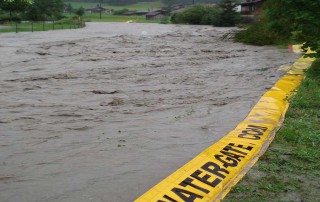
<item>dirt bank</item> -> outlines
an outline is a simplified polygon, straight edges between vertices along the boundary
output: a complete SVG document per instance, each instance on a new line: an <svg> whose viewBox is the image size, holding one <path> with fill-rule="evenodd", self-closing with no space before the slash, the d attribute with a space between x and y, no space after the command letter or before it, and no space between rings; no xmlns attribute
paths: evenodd
<svg viewBox="0 0 320 202"><path fill-rule="evenodd" d="M64 201L69 202L106 201L110 202L131 201L234 128L246 115L262 94L281 76L277 69L280 65L292 62L298 57L270 47L253 47L222 40L222 36L230 29L205 26L186 26L147 24L104 23L89 23L85 29L30 33L0 34L0 195L1 201Z"/></svg>

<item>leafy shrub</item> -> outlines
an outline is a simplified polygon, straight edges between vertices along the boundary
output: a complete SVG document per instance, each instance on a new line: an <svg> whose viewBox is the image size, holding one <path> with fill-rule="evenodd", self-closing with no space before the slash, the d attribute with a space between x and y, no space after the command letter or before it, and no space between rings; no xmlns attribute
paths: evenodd
<svg viewBox="0 0 320 202"><path fill-rule="evenodd" d="M213 25L215 21L218 17L221 12L222 12L220 8L202 5L199 4L192 7L188 9L183 12L175 14L172 18L172 22L178 24L187 24L206 25Z"/></svg>
<svg viewBox="0 0 320 202"><path fill-rule="evenodd" d="M244 30L241 31L235 34L235 39L236 41L250 44L262 46L263 45L268 45L273 44L278 40L278 36L273 32L269 30L265 24L261 22L257 22L259 23L252 24L248 29Z"/></svg>
<svg viewBox="0 0 320 202"><path fill-rule="evenodd" d="M160 23L163 24L169 24L170 22L170 17L169 16L165 16L161 21Z"/></svg>
<svg viewBox="0 0 320 202"><path fill-rule="evenodd" d="M234 26L240 19L240 15L235 10L236 5L234 0L224 0L217 6L213 6L203 5L199 4L195 5L181 13L175 14L172 19L172 23L183 24L189 24L206 25L223 26L227 27Z"/></svg>
<svg viewBox="0 0 320 202"><path fill-rule="evenodd" d="M239 23L242 24L251 24L259 21L258 20L256 17L241 16L240 19Z"/></svg>
<svg viewBox="0 0 320 202"><path fill-rule="evenodd" d="M85 13L85 10L82 6L80 7L73 12L78 16L82 17Z"/></svg>
<svg viewBox="0 0 320 202"><path fill-rule="evenodd" d="M20 16L16 15L9 17L11 16L4 15L2 16L0 16L0 23L11 22L9 21L16 22L21 22L22 20L22 18Z"/></svg>
<svg viewBox="0 0 320 202"><path fill-rule="evenodd" d="M130 10L128 9L123 9L119 10L114 11L114 13L112 14L117 15L122 15Z"/></svg>

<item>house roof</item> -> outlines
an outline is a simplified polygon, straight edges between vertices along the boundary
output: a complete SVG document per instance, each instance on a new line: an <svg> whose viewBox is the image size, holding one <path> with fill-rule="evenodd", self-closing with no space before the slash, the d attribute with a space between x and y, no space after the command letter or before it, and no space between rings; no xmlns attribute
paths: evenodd
<svg viewBox="0 0 320 202"><path fill-rule="evenodd" d="M261 3L265 0L251 0L241 3L241 6L250 5Z"/></svg>
<svg viewBox="0 0 320 202"><path fill-rule="evenodd" d="M140 14L141 15L149 13L150 12L146 10L143 10L139 11L135 11L136 14Z"/></svg>
<svg viewBox="0 0 320 202"><path fill-rule="evenodd" d="M123 14L126 15L145 15L150 12L148 11L129 11Z"/></svg>
<svg viewBox="0 0 320 202"><path fill-rule="evenodd" d="M161 10L155 10L157 11L153 11L146 14L146 16L150 16L148 17L155 16L161 14L165 14L165 11Z"/></svg>
<svg viewBox="0 0 320 202"><path fill-rule="evenodd" d="M100 11L101 8L101 11L104 11L108 9L101 7L96 7L94 8L89 8L84 10L89 11Z"/></svg>
<svg viewBox="0 0 320 202"><path fill-rule="evenodd" d="M176 4L172 6L172 10L178 10L185 7L184 5L180 4Z"/></svg>

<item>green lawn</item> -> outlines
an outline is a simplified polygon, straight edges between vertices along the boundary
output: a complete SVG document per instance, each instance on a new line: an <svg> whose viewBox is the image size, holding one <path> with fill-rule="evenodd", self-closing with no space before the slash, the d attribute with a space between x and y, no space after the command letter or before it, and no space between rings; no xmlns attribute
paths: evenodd
<svg viewBox="0 0 320 202"><path fill-rule="evenodd" d="M106 14L102 14L102 18L100 20L100 16L99 13L88 13L83 16L84 21L103 22L126 22L131 20L138 23L160 23L160 21L158 20L146 20L145 16L128 16L116 15Z"/></svg>
<svg viewBox="0 0 320 202"><path fill-rule="evenodd" d="M319 201L320 197L320 151L319 147L320 141L320 59L317 59L306 73L306 78L298 90L297 94L290 100L291 104L286 116L283 126L277 134L274 141L268 150L240 182L240 183L233 188L224 201L244 202L283 201Z"/></svg>
<svg viewBox="0 0 320 202"><path fill-rule="evenodd" d="M124 6L110 6L110 5L106 3L102 3L102 7L109 9L120 10L126 8L130 10L146 10L150 9L152 10L161 8L163 5L160 1L157 1L153 2L141 2ZM66 4L70 3L74 9L78 8L81 6L84 8L92 8L97 6L98 3L99 5L99 1L97 0L97 3L83 2L78 2L66 1Z"/></svg>

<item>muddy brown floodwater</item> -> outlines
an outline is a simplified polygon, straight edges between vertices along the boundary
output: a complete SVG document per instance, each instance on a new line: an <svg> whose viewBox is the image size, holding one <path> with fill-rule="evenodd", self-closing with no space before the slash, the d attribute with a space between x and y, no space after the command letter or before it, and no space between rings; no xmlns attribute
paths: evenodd
<svg viewBox="0 0 320 202"><path fill-rule="evenodd" d="M244 118L263 93L274 84L281 75L277 70L280 65L293 62L298 56L270 47L255 47L232 42L221 37L231 28L216 28L209 26L187 26L147 24L105 23L89 23L85 29L12 34L0 34L0 202L41 202L45 201L74 202L125 202L133 200L230 131Z"/></svg>

